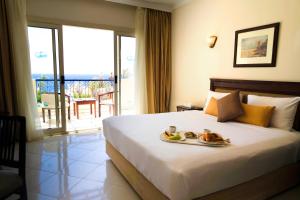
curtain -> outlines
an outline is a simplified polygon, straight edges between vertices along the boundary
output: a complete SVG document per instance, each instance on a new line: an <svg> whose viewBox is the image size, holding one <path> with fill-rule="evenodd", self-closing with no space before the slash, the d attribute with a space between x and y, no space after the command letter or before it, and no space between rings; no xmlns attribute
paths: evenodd
<svg viewBox="0 0 300 200"><path fill-rule="evenodd" d="M6 2L1 0L0 9L0 63L0 114L14 114L15 112L14 107L15 103L14 90L14 81L13 72L11 67L9 67L11 64L11 50L9 44L8 26L7 21Z"/></svg>
<svg viewBox="0 0 300 200"><path fill-rule="evenodd" d="M145 50L146 72L147 90L147 94L148 112L153 113L168 112L170 108L171 82L171 13L150 9L146 9L145 27Z"/></svg>
<svg viewBox="0 0 300 200"><path fill-rule="evenodd" d="M135 84L135 101L136 113L139 114L143 114L148 113L147 97L146 78L146 74L145 53L145 13L146 13L144 8L137 8L135 22L135 34L136 40L135 71L134 76Z"/></svg>
<svg viewBox="0 0 300 200"><path fill-rule="evenodd" d="M1 91L3 95L0 104L3 104L2 109L10 115L21 115L26 117L27 140L34 140L42 137L42 133L40 129L40 124L37 110L37 106L32 84L30 64L29 49L27 32L26 9L26 0L1 0L1 36L0 40L1 46L1 69L3 73L1 73Z"/></svg>

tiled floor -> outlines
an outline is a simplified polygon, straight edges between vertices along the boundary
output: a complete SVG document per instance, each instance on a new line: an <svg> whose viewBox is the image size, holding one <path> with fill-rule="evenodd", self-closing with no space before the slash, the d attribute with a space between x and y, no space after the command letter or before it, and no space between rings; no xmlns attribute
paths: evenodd
<svg viewBox="0 0 300 200"><path fill-rule="evenodd" d="M97 199L100 200L134 200L139 198L119 173L105 153L105 144L102 134L85 134L81 135L59 136L51 137L40 142L32 142L27 145L27 185L30 200L44 199L42 200L64 199L89 200Z"/></svg>
<svg viewBox="0 0 300 200"><path fill-rule="evenodd" d="M139 198L114 166L108 157L105 152L105 142L102 134L88 134L83 135L54 136L39 142L33 142L28 144L27 153L27 184L30 200L45 200L62 199L91 200L95 199L102 200L134 200ZM300 186L295 188L273 198L272 200L293 200L300 199Z"/></svg>

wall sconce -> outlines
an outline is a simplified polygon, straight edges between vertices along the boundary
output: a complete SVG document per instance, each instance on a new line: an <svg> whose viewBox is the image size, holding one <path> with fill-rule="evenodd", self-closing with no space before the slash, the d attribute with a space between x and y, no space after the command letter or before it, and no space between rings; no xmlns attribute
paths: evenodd
<svg viewBox="0 0 300 200"><path fill-rule="evenodd" d="M214 48L215 45L217 40L217 36L210 36L208 39L208 44L209 48Z"/></svg>

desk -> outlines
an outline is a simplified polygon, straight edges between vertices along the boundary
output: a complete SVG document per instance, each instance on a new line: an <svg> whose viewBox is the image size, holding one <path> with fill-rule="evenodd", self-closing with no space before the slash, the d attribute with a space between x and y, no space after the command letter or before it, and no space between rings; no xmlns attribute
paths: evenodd
<svg viewBox="0 0 300 200"><path fill-rule="evenodd" d="M79 105L85 105L89 104L90 106L90 113L93 114L92 104L93 106L94 104L94 115L96 118L96 99L94 98L82 98L78 99L74 99L73 108L74 106L74 115L78 116L77 117L78 120L79 118L79 108L78 110Z"/></svg>

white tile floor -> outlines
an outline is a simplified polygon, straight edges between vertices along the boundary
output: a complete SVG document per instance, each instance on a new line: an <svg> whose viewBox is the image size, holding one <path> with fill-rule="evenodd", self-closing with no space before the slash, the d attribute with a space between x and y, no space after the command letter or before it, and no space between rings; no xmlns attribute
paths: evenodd
<svg viewBox="0 0 300 200"><path fill-rule="evenodd" d="M81 135L57 136L49 137L43 141L28 143L27 148L27 186L30 200L71 199L82 200L91 199L131 200L140 199L135 192L134 192L109 159L105 152L105 144L102 134L83 134Z"/></svg>
<svg viewBox="0 0 300 200"><path fill-rule="evenodd" d="M27 150L27 185L30 200L47 200L62 199L91 200L95 199L102 200L132 200L139 199L138 196L128 184L109 159L105 152L105 142L102 134L88 134L80 135L61 136L55 136L48 138L43 141L28 143ZM273 200L293 200L300 199L300 186L295 188L273 198Z"/></svg>

